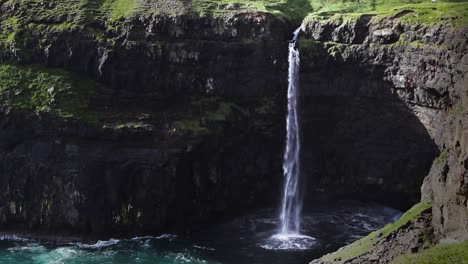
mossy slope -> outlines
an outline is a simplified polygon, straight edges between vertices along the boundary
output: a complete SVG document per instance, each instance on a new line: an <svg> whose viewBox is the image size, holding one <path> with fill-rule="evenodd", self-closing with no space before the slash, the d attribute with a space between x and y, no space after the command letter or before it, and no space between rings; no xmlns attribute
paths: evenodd
<svg viewBox="0 0 468 264"><path fill-rule="evenodd" d="M351 244L341 248L335 252L326 255L321 258L325 261L336 263L343 263L348 260L356 257L364 253L370 249L370 247L380 240L386 237L391 233L404 225L410 221L416 219L424 211L430 208L431 204L427 202L422 202L415 205L401 216L400 219L393 223L387 225L381 229L371 233L367 236L361 239L356 241Z"/></svg>

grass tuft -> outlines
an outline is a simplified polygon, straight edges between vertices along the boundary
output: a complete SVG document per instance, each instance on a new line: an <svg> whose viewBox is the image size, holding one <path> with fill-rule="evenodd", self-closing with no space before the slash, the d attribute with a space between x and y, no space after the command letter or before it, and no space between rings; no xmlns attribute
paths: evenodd
<svg viewBox="0 0 468 264"><path fill-rule="evenodd" d="M448 153L445 149L444 151L440 153L440 155L436 158L435 162L437 165L441 165L445 163L446 159L447 159Z"/></svg>
<svg viewBox="0 0 468 264"><path fill-rule="evenodd" d="M108 13L109 18L114 21L120 20L130 16L135 12L137 4L137 0L105 0L101 8L104 12Z"/></svg>
<svg viewBox="0 0 468 264"><path fill-rule="evenodd" d="M452 115L456 115L463 114L465 110L465 106L464 108L463 104L459 104L457 105L456 105L449 110L449 114Z"/></svg>

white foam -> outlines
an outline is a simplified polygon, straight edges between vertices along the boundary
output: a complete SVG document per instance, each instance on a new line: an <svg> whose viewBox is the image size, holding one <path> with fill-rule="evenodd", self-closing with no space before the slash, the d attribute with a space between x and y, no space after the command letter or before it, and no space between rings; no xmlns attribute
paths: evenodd
<svg viewBox="0 0 468 264"><path fill-rule="evenodd" d="M204 264L208 263L207 261L194 256L188 253L171 253L163 257L168 260L172 263L189 263L200 264Z"/></svg>
<svg viewBox="0 0 468 264"><path fill-rule="evenodd" d="M171 240L177 237L176 235L172 234L163 234L159 236L138 236L131 239L132 240L136 240L153 239L167 239Z"/></svg>
<svg viewBox="0 0 468 264"><path fill-rule="evenodd" d="M76 245L81 248L98 248L107 247L118 244L121 241L117 239L111 239L109 240L104 240L106 241L100 240L98 241L94 244L89 244L77 243Z"/></svg>
<svg viewBox="0 0 468 264"><path fill-rule="evenodd" d="M36 253L40 253L46 250L46 248L38 243L32 242L34 243L29 243L26 245L17 246L9 248L8 247L8 251L13 252L25 252Z"/></svg>
<svg viewBox="0 0 468 264"><path fill-rule="evenodd" d="M41 254L34 257L35 263L59 264L68 263L72 260L79 258L82 256L83 252L79 250L68 247L61 247L48 252L45 252Z"/></svg>
<svg viewBox="0 0 468 264"><path fill-rule="evenodd" d="M24 242L31 241L30 239L18 237L17 235L11 235L8 234L4 235L0 235L0 241L7 241Z"/></svg>
<svg viewBox="0 0 468 264"><path fill-rule="evenodd" d="M283 250L290 251L307 250L312 248L316 243L316 239L312 237L304 235L298 234L289 234L291 233L285 234L281 233L274 235L263 244L259 245L262 248L269 250Z"/></svg>
<svg viewBox="0 0 468 264"><path fill-rule="evenodd" d="M210 251L215 251L216 249L208 247L198 246L199 245L195 245L192 247L199 249Z"/></svg>
<svg viewBox="0 0 468 264"><path fill-rule="evenodd" d="M315 238L309 236L298 234L286 234L280 233L272 236L273 239L284 240L301 239L308 239L315 240Z"/></svg>

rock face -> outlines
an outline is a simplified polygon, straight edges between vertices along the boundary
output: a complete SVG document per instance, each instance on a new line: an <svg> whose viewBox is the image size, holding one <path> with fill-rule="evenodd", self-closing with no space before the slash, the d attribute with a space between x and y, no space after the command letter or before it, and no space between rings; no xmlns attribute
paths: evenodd
<svg viewBox="0 0 468 264"><path fill-rule="evenodd" d="M405 175L400 170L395 179L402 183L406 177L424 176L424 171L428 172L422 188L424 199L432 199L432 225L437 240L466 240L468 229L467 200L467 120L468 70L466 61L468 57L468 27L454 28L448 25L423 26L419 25L401 24L391 18L375 21L364 16L353 22L321 21L309 20L304 22L307 39L312 39L302 47L303 53L307 54L305 76L313 76L313 72L332 66L361 68L359 78L363 80L366 76L376 76L375 71L383 74L378 78L386 83L379 85L382 89L374 88L368 91L362 89L355 93L363 101L369 97L385 96L385 90L389 96L372 108L366 109L365 103L360 103L357 109L362 108L360 116L371 116L370 112L375 112L388 107L387 103L399 109L390 113L405 113L411 116L405 120L404 114L388 115L389 110L379 114L380 120L394 120L398 117L403 122L392 133L391 124L383 129L392 137L398 134L407 139L414 136L410 141L419 144L416 151L410 151L411 146L403 152L398 151L398 157L407 152L407 157L426 156L426 158L412 162L409 158L405 168L415 170ZM399 254L406 252L394 247L401 241L407 241L405 230L400 230L401 234L382 240L367 253L348 263L387 263ZM318 88L320 96L336 91L336 80L321 85L317 82L309 82L324 88ZM434 146L439 147L440 153L429 172L428 164L422 165L421 160L430 161L435 154ZM343 77L341 87L353 87L355 82ZM391 147L399 146L398 141L391 140ZM366 87L377 86L372 82L367 82ZM386 164L379 164L376 168L384 168ZM408 141L400 145L412 146ZM398 166L392 166L393 170L398 171ZM399 164L390 160L390 164ZM372 257L378 255L380 260ZM383 177L383 183L388 178Z"/></svg>
<svg viewBox="0 0 468 264"><path fill-rule="evenodd" d="M453 239L462 241L468 239L468 209L467 205L468 199L468 158L467 154L468 144L468 121L466 112L456 112L452 111L440 130L441 136L441 143L444 150L441 155L434 163L428 178L430 189L428 193L433 197L433 206L434 224L438 238L443 239ZM465 95L467 90L465 87Z"/></svg>
<svg viewBox="0 0 468 264"><path fill-rule="evenodd" d="M136 17L118 24L117 30L104 29L104 24L85 24L78 28L58 30L35 28L19 29L12 48L0 52L0 63L40 64L49 67L59 67L94 79L99 85L89 107L101 116L97 123L63 119L50 114L3 109L0 119L0 220L2 229L103 234L161 233L171 231L184 233L249 209L276 202L281 176L283 122L282 98L277 95L285 84L284 56L287 46L284 33L289 31L287 22L268 14L248 13L219 18L184 16L172 17L164 16ZM50 25L51 21L37 21L33 14L19 6L11 9L3 6L1 18L5 21L17 15L23 24L40 23ZM61 21L53 21L53 25L68 22L66 17Z"/></svg>
<svg viewBox="0 0 468 264"><path fill-rule="evenodd" d="M314 68L305 68L301 76L301 91L303 148L307 150L303 155L303 164L314 164L304 168L303 172L308 179L308 190L316 190L327 195L334 193L338 195L360 197L365 200L376 200L403 209L417 202L419 198L419 188L431 165L432 161L439 151L424 126L408 106L395 94L392 85L383 80L383 69L367 66L325 65Z"/></svg>
<svg viewBox="0 0 468 264"><path fill-rule="evenodd" d="M397 257L404 254L416 253L429 246L430 246L432 236L431 217L430 213L420 217L420 218L407 224L374 245L367 253L360 256L345 263L390 263Z"/></svg>
<svg viewBox="0 0 468 264"><path fill-rule="evenodd" d="M1 214L2 228L11 229L46 230L53 232L73 232L99 234L154 233L171 230L181 232L209 224L214 216L235 214L243 210L264 204L272 199L271 190L278 181L272 175L280 175L277 164L279 149L263 135L231 128L202 137L187 136L141 129L106 129L75 122L65 122L51 117L26 114L9 113L2 115L0 140L2 149L1 156ZM252 147L249 142L262 143ZM247 144L238 145L238 140Z"/></svg>

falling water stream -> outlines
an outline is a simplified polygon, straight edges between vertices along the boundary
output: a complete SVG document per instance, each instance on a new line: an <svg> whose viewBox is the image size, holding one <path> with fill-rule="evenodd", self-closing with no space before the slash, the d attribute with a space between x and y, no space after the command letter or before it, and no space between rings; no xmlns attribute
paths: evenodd
<svg viewBox="0 0 468 264"><path fill-rule="evenodd" d="M295 234L299 234L300 228L300 218L301 204L299 190L299 184L300 166L299 162L300 146L299 129L297 109L297 94L299 77L300 57L299 51L296 47L300 27L294 33L293 39L289 45L289 74L288 79L289 83L288 88L288 110L286 124L287 134L283 165L284 177L284 187L280 218L281 220L281 233L286 235L291 233Z"/></svg>
<svg viewBox="0 0 468 264"><path fill-rule="evenodd" d="M300 131L298 113L297 109L298 101L300 54L297 45L298 38L301 28L298 28L294 33L293 38L289 45L289 55L288 59L289 63L288 88L288 110L286 124L287 135L286 138L286 145L283 162L284 182L284 187L281 206L280 220L281 222L280 232L272 237L275 245L275 249L294 250L303 250L308 249L315 244L315 238L301 234L301 219L302 199L299 186L300 182Z"/></svg>

